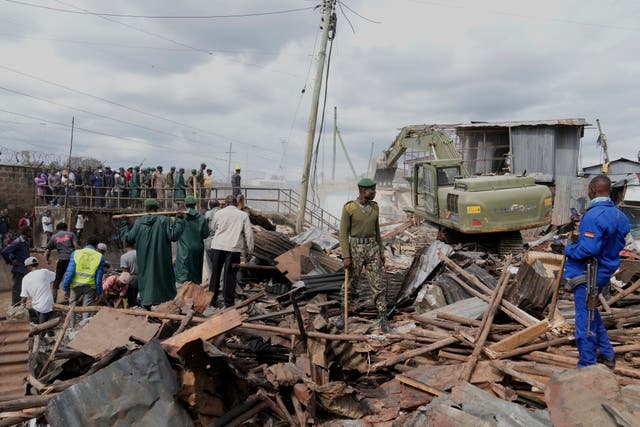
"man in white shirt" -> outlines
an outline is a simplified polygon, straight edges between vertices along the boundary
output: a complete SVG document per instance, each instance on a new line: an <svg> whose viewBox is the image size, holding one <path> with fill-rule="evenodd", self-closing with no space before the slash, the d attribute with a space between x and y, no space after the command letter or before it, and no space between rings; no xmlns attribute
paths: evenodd
<svg viewBox="0 0 640 427"><path fill-rule="evenodd" d="M45 236L45 242L44 246L46 246L54 232L52 215L50 210L48 210L41 216L41 221L43 232Z"/></svg>
<svg viewBox="0 0 640 427"><path fill-rule="evenodd" d="M50 286L56 276L54 272L46 269L38 269L38 260L34 257L29 257L23 262L29 272L22 278L22 288L20 296L22 297L22 304L26 303L27 297L32 299L31 305L38 315L38 323L43 323L48 320L53 309L53 297Z"/></svg>
<svg viewBox="0 0 640 427"><path fill-rule="evenodd" d="M236 269L232 265L239 263L241 252L245 251L248 259L254 249L254 241L253 232L248 214L238 209L236 199L232 194L225 198L225 207L214 214L210 229L213 234L211 245L212 253L211 252L212 275L208 289L214 293L211 305L215 305L217 301L221 273L224 267L223 286L224 305L229 308L235 304Z"/></svg>
<svg viewBox="0 0 640 427"><path fill-rule="evenodd" d="M89 219L84 215L80 213L77 215L75 229L77 238L80 239L85 226L85 222Z"/></svg>

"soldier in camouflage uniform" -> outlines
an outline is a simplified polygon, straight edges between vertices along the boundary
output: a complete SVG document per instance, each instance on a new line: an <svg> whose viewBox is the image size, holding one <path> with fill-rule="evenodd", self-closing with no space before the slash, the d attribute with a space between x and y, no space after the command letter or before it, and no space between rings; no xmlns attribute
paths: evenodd
<svg viewBox="0 0 640 427"><path fill-rule="evenodd" d="M345 204L342 211L339 239L345 266L349 271L348 290L348 303L351 308L358 296L358 287L363 268L365 269L369 283L372 289L374 301L380 317L380 325L383 332L388 332L388 323L386 315L386 287L383 281L384 249L381 237L379 223L379 207L374 200L376 193L376 182L368 178L363 178L358 182L359 194L358 198ZM343 307L336 326L344 328ZM341 301L344 305L344 289L343 287Z"/></svg>

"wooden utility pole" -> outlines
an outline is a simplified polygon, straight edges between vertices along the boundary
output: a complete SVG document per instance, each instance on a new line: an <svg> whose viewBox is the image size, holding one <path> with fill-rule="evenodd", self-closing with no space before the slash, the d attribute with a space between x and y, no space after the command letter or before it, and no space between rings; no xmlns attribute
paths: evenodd
<svg viewBox="0 0 640 427"><path fill-rule="evenodd" d="M336 147L337 125L337 106L334 106L334 119L333 140L333 153L332 174L332 181L335 181L336 158Z"/></svg>
<svg viewBox="0 0 640 427"><path fill-rule="evenodd" d="M72 230L71 229L71 222L68 216L68 203L69 181L71 173L71 169L70 167L71 163L73 140L74 128L75 118L76 117L72 116L70 143L69 153L67 165L67 182L65 188L64 211L64 216L67 226L68 231Z"/></svg>
<svg viewBox="0 0 640 427"><path fill-rule="evenodd" d="M336 24L332 20L333 8L335 0L324 0L324 10L322 24L323 33L319 53L310 115L306 149L301 186L299 208L296 223L296 232L301 233L304 227L304 222L308 193L312 155L316 126L319 101L325 62L327 44L330 27Z"/></svg>

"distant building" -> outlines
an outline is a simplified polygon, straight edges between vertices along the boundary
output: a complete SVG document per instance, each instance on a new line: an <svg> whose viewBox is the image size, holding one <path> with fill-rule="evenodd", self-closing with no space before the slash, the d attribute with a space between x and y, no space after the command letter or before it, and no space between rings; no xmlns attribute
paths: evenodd
<svg viewBox="0 0 640 427"><path fill-rule="evenodd" d="M613 182L626 178L630 174L636 174L640 173L640 161L631 160L626 158L620 158L610 162L608 175ZM600 174L602 169L602 164L597 164L583 168L583 171L586 176L592 176Z"/></svg>

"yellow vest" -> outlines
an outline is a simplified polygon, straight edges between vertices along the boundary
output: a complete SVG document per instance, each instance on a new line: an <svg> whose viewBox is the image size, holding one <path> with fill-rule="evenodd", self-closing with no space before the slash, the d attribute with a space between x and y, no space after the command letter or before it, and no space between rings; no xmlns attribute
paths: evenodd
<svg viewBox="0 0 640 427"><path fill-rule="evenodd" d="M72 280L71 288L88 285L95 288L96 284L96 273L99 267L102 256L100 252L90 248L85 248L80 250L76 250L74 255L75 269L75 274Z"/></svg>

